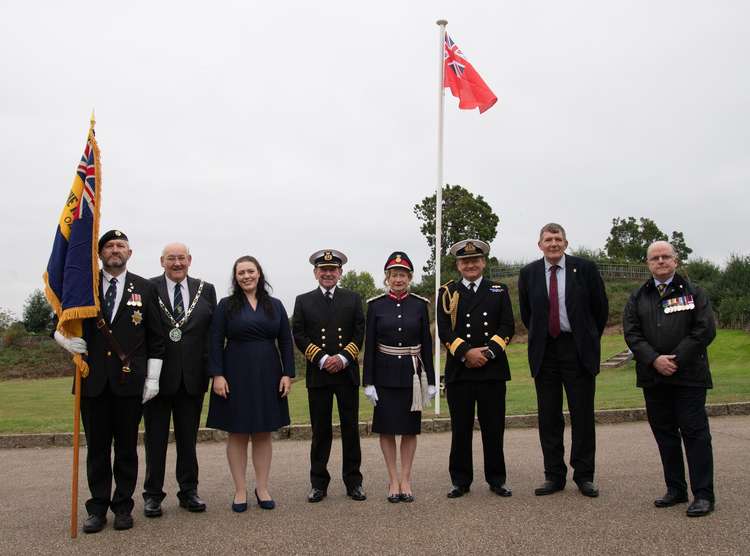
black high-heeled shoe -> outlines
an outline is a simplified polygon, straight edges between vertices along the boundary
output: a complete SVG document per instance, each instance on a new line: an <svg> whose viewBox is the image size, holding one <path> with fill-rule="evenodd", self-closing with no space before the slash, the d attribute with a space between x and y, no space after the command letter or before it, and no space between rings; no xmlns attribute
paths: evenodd
<svg viewBox="0 0 750 556"><path fill-rule="evenodd" d="M409 503L414 502L415 498L413 494L411 493L400 493L399 497L401 502Z"/></svg>
<svg viewBox="0 0 750 556"><path fill-rule="evenodd" d="M237 513L241 513L246 511L248 506L247 501L240 503L235 502L233 497L233 500L231 506L232 511Z"/></svg>
<svg viewBox="0 0 750 556"><path fill-rule="evenodd" d="M256 488L255 493L256 499L260 508L266 510L271 510L275 508L275 502L273 499L269 500L262 500L260 499Z"/></svg>

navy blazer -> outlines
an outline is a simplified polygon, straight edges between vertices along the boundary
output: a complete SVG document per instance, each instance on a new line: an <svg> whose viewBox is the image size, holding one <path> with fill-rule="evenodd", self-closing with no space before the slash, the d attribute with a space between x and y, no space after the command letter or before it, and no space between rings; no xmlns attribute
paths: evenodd
<svg viewBox="0 0 750 556"><path fill-rule="evenodd" d="M594 376L599 373L601 351L600 340L608 319L609 310L605 287L597 266L594 262L566 254L565 273L565 304L579 361L582 367ZM549 306L549 298L547 290L544 259L542 258L527 265L520 270L518 285L521 318L528 331L528 359L532 376L536 376L541 368L548 336Z"/></svg>

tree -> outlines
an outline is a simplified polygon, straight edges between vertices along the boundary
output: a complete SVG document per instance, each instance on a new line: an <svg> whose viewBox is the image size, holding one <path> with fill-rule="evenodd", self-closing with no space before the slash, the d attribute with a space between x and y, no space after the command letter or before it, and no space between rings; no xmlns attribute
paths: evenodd
<svg viewBox="0 0 750 556"><path fill-rule="evenodd" d="M447 184L443 189L442 207L442 230L441 235L442 253L441 270L453 268L453 261L447 258L449 246L462 239L475 238L490 243L496 238L499 219L490 206L481 195L476 195L459 185L452 186ZM423 268L424 272L434 275L435 263L435 208L436 196L432 195L423 199L421 203L415 205L414 212L418 219L422 222L420 230L425 237L431 250L429 259Z"/></svg>
<svg viewBox="0 0 750 556"><path fill-rule="evenodd" d="M354 270L350 270L341 277L340 284L341 287L354 291L360 294L364 306L369 298L377 295L383 291L375 285L374 277L369 272L363 271L359 273Z"/></svg>
<svg viewBox="0 0 750 556"><path fill-rule="evenodd" d="M26 299L23 310L23 324L27 331L36 333L50 331L53 319L53 312L42 291L38 288Z"/></svg>
<svg viewBox="0 0 750 556"><path fill-rule="evenodd" d="M9 309L0 308L0 332L3 332L16 322L16 318L12 311L8 310Z"/></svg>
<svg viewBox="0 0 750 556"><path fill-rule="evenodd" d="M653 220L641 217L638 221L633 217L621 218L617 217L612 219L612 228L605 244L605 250L608 257L615 260L642 263L645 259L648 246L655 241L668 241L668 237L656 224ZM682 232L672 231L672 242L679 259L684 262L692 251L687 245Z"/></svg>

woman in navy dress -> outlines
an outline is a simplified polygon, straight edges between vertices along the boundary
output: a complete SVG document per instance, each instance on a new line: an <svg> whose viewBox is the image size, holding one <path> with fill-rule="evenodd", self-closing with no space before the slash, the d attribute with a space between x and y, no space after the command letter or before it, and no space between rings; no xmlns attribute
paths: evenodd
<svg viewBox="0 0 750 556"><path fill-rule="evenodd" d="M387 260L385 266L385 281L387 293L372 299L368 303L363 379L365 394L375 406L372 425L372 431L380 434L380 444L389 474L388 502L412 502L414 498L411 486L411 470L417 443L417 436L421 431L421 410L436 394L432 357L433 353L428 311L428 300L408 292L414 266L404 252L394 252ZM401 472L398 476L396 435L400 435Z"/></svg>
<svg viewBox="0 0 750 556"><path fill-rule="evenodd" d="M252 439L252 459L256 477L255 496L261 508L272 509L275 505L268 490L268 480L272 453L271 432L290 424L287 396L291 388L291 378L295 376L292 340L287 314L281 302L268 294L268 287L261 266L253 256L242 256L234 264L232 275L232 295L221 300L214 313L210 331L209 372L213 379L207 427L228 431L227 457L235 488L232 510L240 512L247 508L247 494L246 479L248 441Z"/></svg>

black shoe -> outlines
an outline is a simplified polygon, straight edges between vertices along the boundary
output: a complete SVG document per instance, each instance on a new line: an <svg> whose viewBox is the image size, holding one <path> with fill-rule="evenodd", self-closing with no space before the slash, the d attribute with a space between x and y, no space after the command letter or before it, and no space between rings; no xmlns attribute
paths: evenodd
<svg viewBox="0 0 750 556"><path fill-rule="evenodd" d="M246 501L244 502L236 502L233 496L233 500L231 506L232 511L236 513L241 513L246 511L248 506L247 501L247 493L246 495Z"/></svg>
<svg viewBox="0 0 750 556"><path fill-rule="evenodd" d="M147 498L144 502L144 516L151 518L158 517L162 516L162 512L161 503L159 500L152 498Z"/></svg>
<svg viewBox="0 0 750 556"><path fill-rule="evenodd" d="M702 499L696 498L688 507L686 511L687 516L692 517L699 517L707 515L714 511L714 502L710 501L706 499Z"/></svg>
<svg viewBox="0 0 750 556"><path fill-rule="evenodd" d="M449 498L458 498L469 492L470 488L468 487L464 487L456 485L452 485L451 489L448 491L447 496Z"/></svg>
<svg viewBox="0 0 750 556"><path fill-rule="evenodd" d="M91 514L85 520L82 528L83 532L88 534L100 532L103 529L107 522L106 516L102 516Z"/></svg>
<svg viewBox="0 0 750 556"><path fill-rule="evenodd" d="M496 494L502 497L512 497L512 490L505 484L503 484L498 486L494 485L490 485L490 490Z"/></svg>
<svg viewBox="0 0 750 556"><path fill-rule="evenodd" d="M391 503L397 503L401 501L401 496L400 492L395 494L389 494L387 497L388 502Z"/></svg>
<svg viewBox="0 0 750 556"><path fill-rule="evenodd" d="M565 485L563 484L548 480L546 480L541 485L534 490L534 494L537 496L549 495L559 491L563 490Z"/></svg>
<svg viewBox="0 0 750 556"><path fill-rule="evenodd" d="M594 498L599 496L599 491L592 481L582 481L579 483L577 483L579 491L585 496Z"/></svg>
<svg viewBox="0 0 750 556"><path fill-rule="evenodd" d="M273 499L267 500L261 500L256 489L254 493L255 493L256 498L258 505L261 509L268 510L273 510L275 507L275 502Z"/></svg>
<svg viewBox="0 0 750 556"><path fill-rule="evenodd" d="M654 505L659 508L671 507L677 504L684 503L688 502L688 498L686 493L676 493L668 491L663 497L654 500Z"/></svg>
<svg viewBox="0 0 750 556"><path fill-rule="evenodd" d="M179 499L179 506L186 509L190 512L204 512L206 509L206 503L194 492L184 496Z"/></svg>
<svg viewBox="0 0 750 556"><path fill-rule="evenodd" d="M313 487L309 493L307 498L308 502L312 503L316 503L322 501L327 495L327 491Z"/></svg>
<svg viewBox="0 0 750 556"><path fill-rule="evenodd" d="M351 498L356 501L362 501L366 500L366 495L361 485L357 486L347 490L347 495Z"/></svg>
<svg viewBox="0 0 750 556"><path fill-rule="evenodd" d="M411 493L402 493L398 496L401 502L409 503L414 502L415 498L413 494Z"/></svg>
<svg viewBox="0 0 750 556"><path fill-rule="evenodd" d="M116 513L115 516L113 525L115 530L125 530L133 528L133 519L131 513Z"/></svg>

